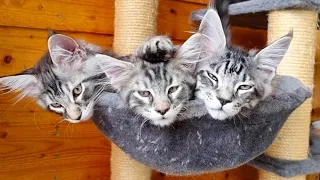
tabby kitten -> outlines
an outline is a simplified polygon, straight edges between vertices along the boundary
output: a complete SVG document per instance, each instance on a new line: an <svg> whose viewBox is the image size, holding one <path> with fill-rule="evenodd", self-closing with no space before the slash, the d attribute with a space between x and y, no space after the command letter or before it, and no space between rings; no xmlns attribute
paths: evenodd
<svg viewBox="0 0 320 180"><path fill-rule="evenodd" d="M256 106L259 101L270 95L272 88L271 81L275 75L276 69L289 47L293 35L292 32L281 38L272 44L263 49L257 53L254 49L247 52L238 47L235 47L230 44L228 5L228 0L215 0L218 13L213 9L209 9L203 18L200 26L198 32L191 36L185 44L180 48L180 58L184 59L190 62L197 63L197 82L195 96L204 101L207 109L211 116L215 119L222 120L230 118L239 113L243 107L252 108Z"/></svg>
<svg viewBox="0 0 320 180"><path fill-rule="evenodd" d="M10 91L20 91L20 100L27 95L36 99L38 104L44 108L62 115L64 119L72 123L77 123L90 118L93 112L93 106L98 96L105 88L107 84L105 82L105 74L102 72L97 70L99 67L97 62L94 57L97 52L102 53L101 49L95 45L78 42L67 36L59 34L53 34L48 40L48 46L49 50L34 67L26 70L18 74L0 78L1 89L10 89Z"/></svg>
<svg viewBox="0 0 320 180"><path fill-rule="evenodd" d="M175 59L175 49L170 39L165 36L157 36L146 41L142 45L137 51L135 55L130 57L130 62L121 61L109 56L101 55L97 55L96 58L100 60L101 67L102 69L110 79L110 83L118 92L122 98L134 112L150 121L153 125L166 126L172 124L176 117L185 106L191 96L192 96L195 85L195 79L192 74L192 73L182 62Z"/></svg>

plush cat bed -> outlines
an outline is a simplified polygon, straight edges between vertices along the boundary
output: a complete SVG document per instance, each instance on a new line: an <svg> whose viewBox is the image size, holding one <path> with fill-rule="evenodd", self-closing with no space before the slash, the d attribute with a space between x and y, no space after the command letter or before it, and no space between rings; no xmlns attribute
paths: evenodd
<svg viewBox="0 0 320 180"><path fill-rule="evenodd" d="M302 174L311 174L315 173L320 172L320 135L315 133L311 133L310 140L310 155L308 159L304 160L285 160L269 157L265 155L261 155L250 162L247 164L249 164L257 168L266 170L274 173L284 177L293 177ZM311 128L311 132L313 131Z"/></svg>
<svg viewBox="0 0 320 180"><path fill-rule="evenodd" d="M237 15L249 13L263 12L265 11L278 10L291 8L298 9L311 9L316 11L320 11L320 1L318 0L267 0L269 1L263 0L241 0L242 2L235 3L230 5L229 10L230 15ZM201 20L202 19L198 17L203 17L206 12L207 9L201 9L203 10L198 10L193 12L191 15L191 19L195 21Z"/></svg>
<svg viewBox="0 0 320 180"><path fill-rule="evenodd" d="M189 109L178 118L183 120L178 121L171 126L165 127L160 127L152 125L130 111L117 94L110 93L106 93L102 95L95 108L93 120L97 126L104 134L108 138L130 156L134 159L156 170L169 174L197 174L207 172L221 171L239 166L250 161L264 152L272 143L283 124L291 113L295 109L311 96L311 90L303 85L300 81L294 78L286 76L277 76L274 81L275 90L273 94L260 103L254 110L243 110L241 115L229 120L221 121L212 119L200 101L194 100L190 102Z"/></svg>

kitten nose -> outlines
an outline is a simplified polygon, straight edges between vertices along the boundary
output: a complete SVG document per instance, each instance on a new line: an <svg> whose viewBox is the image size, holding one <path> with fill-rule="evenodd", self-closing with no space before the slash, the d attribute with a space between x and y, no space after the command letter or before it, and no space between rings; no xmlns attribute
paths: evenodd
<svg viewBox="0 0 320 180"><path fill-rule="evenodd" d="M218 99L220 102L222 106L223 106L228 103L232 102L232 101L219 98Z"/></svg>
<svg viewBox="0 0 320 180"><path fill-rule="evenodd" d="M156 111L162 115L165 115L166 113L170 108L165 108L167 109L157 110Z"/></svg>
<svg viewBox="0 0 320 180"><path fill-rule="evenodd" d="M76 120L80 120L82 115L82 112L80 108L75 106L70 106L72 107L67 108L67 114L69 118L70 116L70 119Z"/></svg>
<svg viewBox="0 0 320 180"><path fill-rule="evenodd" d="M160 102L156 107L155 111L162 115L164 115L168 112L170 108L170 104L167 102Z"/></svg>

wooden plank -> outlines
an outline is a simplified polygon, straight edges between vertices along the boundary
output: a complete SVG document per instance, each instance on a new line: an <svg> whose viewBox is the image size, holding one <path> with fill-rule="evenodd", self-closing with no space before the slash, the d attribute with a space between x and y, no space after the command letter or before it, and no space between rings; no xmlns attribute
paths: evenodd
<svg viewBox="0 0 320 180"><path fill-rule="evenodd" d="M58 179L88 179L89 176L99 177L101 179L107 179L109 175L110 142L99 132L92 122L76 124L69 124L65 122L61 122L60 116L54 114L43 110L29 99L25 99L14 106L12 105L15 94L2 94L0 97L0 112L1 116L0 123L0 179L32 179L36 180L49 179L54 179L54 177L61 177Z"/></svg>
<svg viewBox="0 0 320 180"><path fill-rule="evenodd" d="M207 7L203 4L196 4L182 1L166 0L160 0L159 6L158 27L158 34L166 34L177 40L185 40L189 38L192 34L191 32L195 31L197 25L193 24L189 21L191 11ZM254 47L256 42L259 48L264 47L266 40L266 31L257 29L251 29L243 27L242 29L238 26L233 26L236 32L232 34L236 40L236 43L241 43L245 46L250 47ZM239 17L233 16L232 22L236 25L240 25L242 21L250 24L250 21L247 20L247 16ZM265 23L264 21L260 21L260 16L266 17L262 14L254 16L255 21L259 21ZM246 41L249 37L251 45ZM257 39L257 37L262 37L262 39ZM253 37L250 35L253 31ZM245 39L244 37L240 37L245 34ZM263 34L263 36L260 35ZM260 44L263 43L263 45Z"/></svg>
<svg viewBox="0 0 320 180"><path fill-rule="evenodd" d="M320 178L319 173L315 174L307 175L306 180L319 180Z"/></svg>
<svg viewBox="0 0 320 180"><path fill-rule="evenodd" d="M320 62L320 30L318 30L317 33L317 39L315 43L316 53L316 60L314 61L319 62Z"/></svg>
<svg viewBox="0 0 320 180"><path fill-rule="evenodd" d="M108 34L113 34L114 6L114 1L107 0L82 0L78 1L68 0L30 0L26 1L14 0L7 0L0 2L0 25L6 26L21 27L44 29L49 29L80 32L90 32Z"/></svg>
<svg viewBox="0 0 320 180"><path fill-rule="evenodd" d="M178 40L185 40L191 35L190 31L194 31L194 28L191 27L189 21L190 13L195 10L205 8L206 6L207 5L201 4L189 3L181 1L169 0L159 0L159 5L158 26L158 33L162 34L166 34Z"/></svg>
<svg viewBox="0 0 320 180"><path fill-rule="evenodd" d="M313 93L313 104L312 119L315 120L319 120L320 118L320 62L317 62L315 65L315 77Z"/></svg>
<svg viewBox="0 0 320 180"><path fill-rule="evenodd" d="M255 48L256 49L261 49L265 47L267 43L267 31L265 30L254 29L246 28L242 27L232 26L232 30L231 39L233 44L237 46L240 46L247 50Z"/></svg>
<svg viewBox="0 0 320 180"><path fill-rule="evenodd" d="M20 72L28 68L32 67L37 62L47 49L47 44L48 32L45 30L32 29L18 28L6 27L0 26L0 76L12 74ZM105 48L111 48L113 40L113 36L107 35L95 34L81 33L59 32L68 35L77 39L83 39L87 41L98 45ZM6 60L9 56L10 62Z"/></svg>

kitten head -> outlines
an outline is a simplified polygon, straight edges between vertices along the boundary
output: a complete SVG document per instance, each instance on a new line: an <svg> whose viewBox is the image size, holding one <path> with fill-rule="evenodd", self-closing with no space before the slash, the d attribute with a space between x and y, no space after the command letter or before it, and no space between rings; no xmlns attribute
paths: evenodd
<svg viewBox="0 0 320 180"><path fill-rule="evenodd" d="M93 111L93 105L96 98L103 89L102 79L106 76L101 71L97 72L98 65L95 60L90 60L94 57L93 48L89 49L84 46L80 43L75 41L70 37L59 34L54 34L48 40L48 44L49 50L34 67L16 75L8 76L0 78L0 83L4 89L10 89L10 91L20 91L20 99L26 96L32 97L36 99L38 104L47 109L63 115L66 120L73 123L77 123L90 117Z"/></svg>
<svg viewBox="0 0 320 180"><path fill-rule="evenodd" d="M276 69L289 47L292 37L292 32L265 48L258 53L252 51L248 53L239 48L227 46L226 38L218 15L214 10L210 9L204 17L198 33L194 34L186 43L185 48L180 51L189 51L181 58L194 62L198 62L197 67L197 77L196 96L204 101L209 112L213 118L221 120L234 116L239 113L242 107L253 108L261 100L271 93L271 81L275 75Z"/></svg>
<svg viewBox="0 0 320 180"><path fill-rule="evenodd" d="M175 118L186 105L193 91L195 83L195 80L190 71L179 62L173 59L169 61L161 62L157 62L157 63L145 61L137 57L133 57L131 62L122 61L103 55L96 55L97 59L100 59L100 64L102 69L110 80L110 84L117 89L121 97L125 100L129 107L135 111L138 114L151 121L152 124L162 126L169 125L174 122Z"/></svg>

